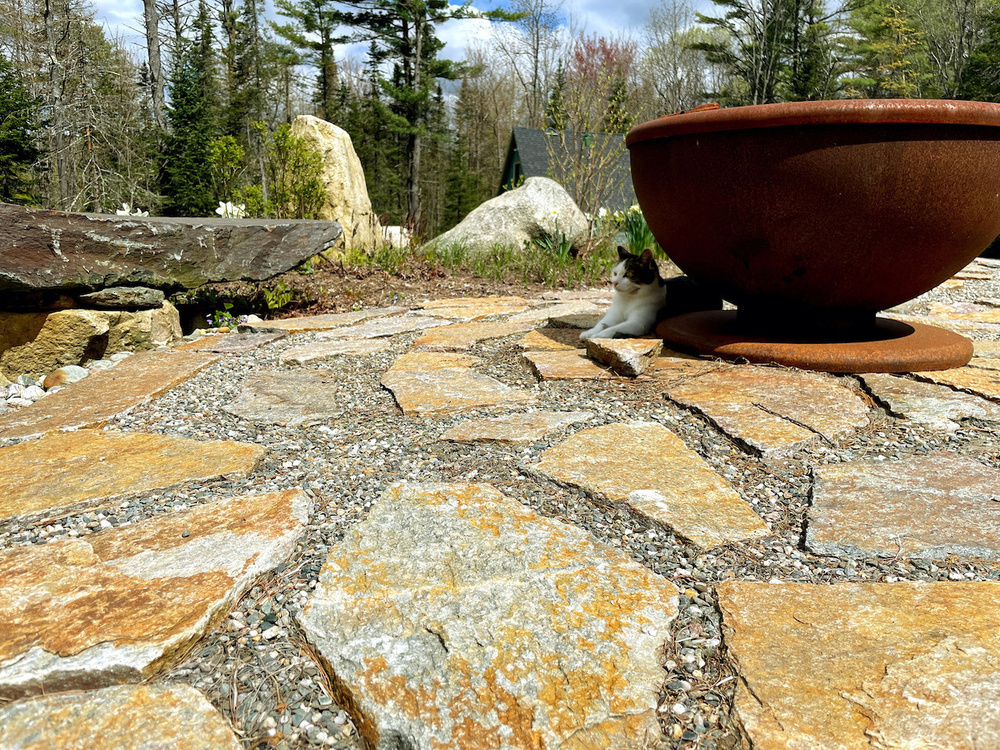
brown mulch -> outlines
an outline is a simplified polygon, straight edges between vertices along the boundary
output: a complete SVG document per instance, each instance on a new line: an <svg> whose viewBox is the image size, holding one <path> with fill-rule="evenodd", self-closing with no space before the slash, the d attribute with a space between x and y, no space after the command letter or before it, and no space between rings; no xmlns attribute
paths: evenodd
<svg viewBox="0 0 1000 750"><path fill-rule="evenodd" d="M414 307L424 300L454 297L517 296L533 297L553 289L543 284L500 281L480 277L466 270L442 270L412 258L395 275L374 267L344 267L338 264L325 263L316 265L313 272L307 274L291 271L264 282L232 282L206 285L205 289L215 290L222 298L252 298L260 294L260 288L273 289L279 282L296 291L297 300L283 310L275 312L274 317L285 317L349 311L356 309L397 305Z"/></svg>

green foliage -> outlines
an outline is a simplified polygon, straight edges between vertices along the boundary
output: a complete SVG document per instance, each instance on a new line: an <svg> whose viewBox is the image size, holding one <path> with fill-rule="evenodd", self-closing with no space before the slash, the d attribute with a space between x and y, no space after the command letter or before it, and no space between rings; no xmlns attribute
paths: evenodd
<svg viewBox="0 0 1000 750"><path fill-rule="evenodd" d="M214 198L219 201L226 201L236 194L236 187L243 168L243 163L245 156L245 150L236 140L233 136L222 136L211 141L209 149L209 158L214 188Z"/></svg>
<svg viewBox="0 0 1000 750"><path fill-rule="evenodd" d="M667 258L666 254L655 238L639 206L634 204L628 210L611 213L603 212L594 219L593 226L593 231L596 236L606 239L610 245L624 244L629 251L634 254L639 254L645 249L651 249L656 257Z"/></svg>
<svg viewBox="0 0 1000 750"><path fill-rule="evenodd" d="M29 94L22 76L4 56L0 54L0 201L11 203L32 203L33 179L30 171L39 154L34 142L34 137L38 127L37 114L38 101Z"/></svg>
<svg viewBox="0 0 1000 750"><path fill-rule="evenodd" d="M265 200L263 189L257 186L250 186L239 193L240 201L246 205L247 215L257 217L316 219L325 201L325 192L322 180L323 159L320 154L310 149L305 139L292 134L290 125L282 124L272 132L268 132L266 123L258 122L253 125L263 144L264 169L270 193Z"/></svg>
<svg viewBox="0 0 1000 750"><path fill-rule="evenodd" d="M211 149L217 126L218 97L214 68L214 45L211 25L206 4L202 0L194 25L195 41L185 41L171 80L171 103L166 114L172 130L166 139L163 159L164 189L167 199L166 212L170 215L210 216L216 204L213 183Z"/></svg>
<svg viewBox="0 0 1000 750"><path fill-rule="evenodd" d="M262 293L268 309L272 312L286 308L289 305L296 299L296 292L283 281L279 280L274 286L263 288Z"/></svg>
<svg viewBox="0 0 1000 750"><path fill-rule="evenodd" d="M993 102L1000 102L1000 5L995 5L988 16L984 28L982 45L971 54L963 70L958 90L958 96L963 99Z"/></svg>
<svg viewBox="0 0 1000 750"><path fill-rule="evenodd" d="M238 323L237 318L233 316L231 312L234 307L233 302L222 302L223 310L217 310L206 316L206 320L210 327L215 328L226 327L235 327Z"/></svg>

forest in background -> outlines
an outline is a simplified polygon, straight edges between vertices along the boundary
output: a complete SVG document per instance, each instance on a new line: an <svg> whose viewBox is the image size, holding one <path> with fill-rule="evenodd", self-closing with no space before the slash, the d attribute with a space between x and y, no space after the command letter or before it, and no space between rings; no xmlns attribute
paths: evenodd
<svg viewBox="0 0 1000 750"><path fill-rule="evenodd" d="M512 0L505 10L485 14L440 0L273 0L278 22L267 21L265 0L144 0L145 51L136 53L104 32L85 0L1 0L0 5L0 200L67 210L112 213L124 204L162 215L211 215L220 202L240 203L251 216L311 218L321 201L318 158L290 133L289 123L299 114L315 114L348 131L364 168L371 201L384 223L409 226L418 237L435 237L497 191L513 125L566 133L626 132L634 123L715 100L724 106L837 98L944 98L1000 101L1000 0L717 0L713 14L698 15L680 1L652 7L643 28L614 38L595 37L573 27L556 0ZM461 63L443 59L436 29L448 19L486 15L495 28L491 41L472 45ZM587 186L586 174L600 172L613 154L574 148L575 185ZM349 42L367 46L364 58L335 59L335 48ZM581 189L574 197L584 210L596 213L600 198Z"/></svg>

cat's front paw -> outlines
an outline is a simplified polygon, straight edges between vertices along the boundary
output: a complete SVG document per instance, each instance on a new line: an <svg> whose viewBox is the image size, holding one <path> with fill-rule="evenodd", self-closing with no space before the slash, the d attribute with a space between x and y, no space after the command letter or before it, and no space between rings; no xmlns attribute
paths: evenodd
<svg viewBox="0 0 1000 750"><path fill-rule="evenodd" d="M595 336L597 332L597 328L593 328L580 333L579 338L580 341L586 341Z"/></svg>

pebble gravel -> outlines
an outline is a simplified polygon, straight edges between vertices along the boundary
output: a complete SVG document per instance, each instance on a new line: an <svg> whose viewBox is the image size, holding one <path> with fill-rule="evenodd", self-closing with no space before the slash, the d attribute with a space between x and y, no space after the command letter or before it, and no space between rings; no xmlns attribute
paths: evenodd
<svg viewBox="0 0 1000 750"><path fill-rule="evenodd" d="M269 452L252 477L192 484L115 503L88 513L0 527L0 547L43 543L56 538L84 536L234 494L302 487L313 497L314 510L300 548L283 566L257 583L234 608L164 679L198 687L232 723L245 747L361 749L360 738L319 659L296 626L295 614L305 605L327 555L349 528L363 519L387 486L395 482L485 482L545 515L580 527L676 584L682 594L672 640L665 645L659 712L662 734L658 748L725 750L741 746L731 709L736 677L724 651L714 587L724 579L824 583L854 581L1000 580L998 563L965 558L849 560L818 556L804 550L803 540L814 467L861 460L893 460L945 449L1000 468L1000 440L988 427L966 420L954 434L936 433L888 414L851 375L839 379L869 403L871 424L838 444L823 443L779 459L764 458L736 443L703 417L664 399L663 388L650 381L538 382L522 358L514 336L478 345L469 353L482 359L479 369L509 385L533 390L539 399L534 409L587 410L595 414L588 423L569 427L531 445L442 443L438 437L457 422L503 410L430 418L403 416L378 378L408 348L417 334L395 336L391 350L364 357L345 356L304 368L329 372L335 384L336 413L318 426L276 427L235 417L222 409L236 400L250 379L264 372L303 369L278 365L280 351L317 339L316 334L297 334L245 353L229 355L157 399L117 418L108 428L214 440L224 438L263 445ZM545 450L582 428L633 420L658 422L674 432L737 490L771 528L772 535L749 543L731 543L707 552L678 539L673 533L599 498L540 479L528 470ZM947 292L947 299L1000 299L996 273L991 281L973 280ZM917 306L946 296L940 289L918 300Z"/></svg>

